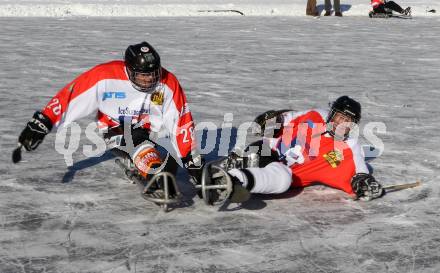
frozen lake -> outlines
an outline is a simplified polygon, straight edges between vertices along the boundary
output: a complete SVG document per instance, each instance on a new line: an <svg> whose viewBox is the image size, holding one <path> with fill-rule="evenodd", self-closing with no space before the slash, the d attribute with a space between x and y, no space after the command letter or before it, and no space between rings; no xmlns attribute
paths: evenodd
<svg viewBox="0 0 440 273"><path fill-rule="evenodd" d="M416 18L412 20L355 18L231 17L171 17L154 19L126 18L78 18L56 19L28 18L0 18L0 161L0 272L305 272L440 272L439 170L440 164L438 125L440 113L440 50L440 18ZM329 101L347 93L363 104L362 126L369 122L384 122L387 128L386 134L377 134L386 146L383 154L370 162L376 178L385 185L423 180L422 187L393 193L369 203L350 201L343 192L319 186L312 187L277 198L270 196L256 196L236 210L231 204L228 210L206 207L185 182L186 175L181 171L179 182L187 199L186 205L166 214L140 197L135 186L127 183L112 160L86 159L80 151L74 154L74 167L68 169L61 155L54 150L54 134L49 135L36 152L23 154L24 162L14 166L9 160L18 135L34 111L42 108L56 91L82 72L101 62L120 58L128 44L138 43L143 40L150 42L161 54L163 66L176 74L185 89L196 122L211 121L220 125L225 113L233 113L235 127L266 110L288 108L299 110L326 106ZM79 123L86 126L92 118Z"/></svg>

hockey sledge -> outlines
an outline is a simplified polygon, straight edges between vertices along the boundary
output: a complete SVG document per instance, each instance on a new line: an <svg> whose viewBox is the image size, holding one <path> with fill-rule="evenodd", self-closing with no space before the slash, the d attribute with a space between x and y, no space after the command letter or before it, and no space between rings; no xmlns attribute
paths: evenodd
<svg viewBox="0 0 440 273"><path fill-rule="evenodd" d="M369 13L369 17L372 18L386 18L384 19L391 18L409 19L412 19L412 16L410 15L406 15L402 14L394 13L390 11L385 13L375 13L374 11L370 11Z"/></svg>
<svg viewBox="0 0 440 273"><path fill-rule="evenodd" d="M142 179L135 169L130 169L119 158L114 161L125 173L128 178L135 184L137 185L140 192L142 198L159 206L163 209L164 213L169 211L169 206L175 204L179 204L182 200L182 195L179 189L174 175L168 172L160 172L151 176L148 180Z"/></svg>
<svg viewBox="0 0 440 273"><path fill-rule="evenodd" d="M234 169L242 169L252 167L258 167L258 154L252 153L245 155L243 150L239 148L235 148L227 157L223 157L217 160L207 163L204 167L202 174L201 184L195 186L201 193L206 205L221 206L228 201L232 203L242 203L246 201L250 198L250 191L241 185L243 184L232 181L231 177L228 173L229 170Z"/></svg>
<svg viewBox="0 0 440 273"><path fill-rule="evenodd" d="M196 186L196 189L200 190L202 194L203 199L206 205L220 206L226 202L232 192L233 186L232 182L227 174L227 164L228 158L223 158L206 164L203 170L202 175L201 184ZM215 179L223 177L225 179Z"/></svg>

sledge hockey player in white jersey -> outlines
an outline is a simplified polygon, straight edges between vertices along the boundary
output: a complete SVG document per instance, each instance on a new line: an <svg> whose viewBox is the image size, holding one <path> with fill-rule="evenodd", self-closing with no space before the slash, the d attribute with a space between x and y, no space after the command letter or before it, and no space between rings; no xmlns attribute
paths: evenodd
<svg viewBox="0 0 440 273"><path fill-rule="evenodd" d="M179 158L195 181L199 181L201 175L202 159L196 150L193 119L187 104L185 95L176 77L170 72L161 66L160 57L156 50L146 42L137 44L128 46L125 52L124 60L117 60L98 65L80 75L57 93L41 111L36 111L19 137L19 143L28 151L35 150L49 132L55 127L66 125L91 114L96 114L99 130L104 132L103 136L109 149L120 158L117 162L124 167L128 176L146 181L156 172L162 164L163 158L156 149L155 135L163 129L168 133L174 151L167 150ZM168 156L164 170L174 174L177 169L177 164L172 156ZM154 191L154 187L148 187L148 191Z"/></svg>
<svg viewBox="0 0 440 273"><path fill-rule="evenodd" d="M208 163L204 169L201 186L204 199L207 204L221 203L226 200L239 203L247 200L251 193L280 194L292 187L304 187L318 183L342 190L358 199L369 200L380 197L383 192L382 187L369 172L361 148L356 139L350 137L350 131L361 119L361 105L348 96L342 96L333 103L330 111L316 109L300 112L286 110L274 111L269 111L257 117L255 121L261 128L261 132L266 132L262 140L249 145L245 150L243 154L231 153L226 160ZM267 127L268 120L273 122L271 127L275 129L274 124L282 125L267 136Z"/></svg>

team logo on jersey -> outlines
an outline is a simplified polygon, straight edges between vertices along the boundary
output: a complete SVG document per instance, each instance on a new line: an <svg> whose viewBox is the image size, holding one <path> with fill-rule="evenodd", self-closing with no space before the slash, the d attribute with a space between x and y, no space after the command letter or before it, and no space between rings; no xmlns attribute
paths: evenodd
<svg viewBox="0 0 440 273"><path fill-rule="evenodd" d="M331 151L326 154L323 155L324 159L329 163L332 168L337 168L343 160L343 156L342 153L336 150L332 151Z"/></svg>
<svg viewBox="0 0 440 273"><path fill-rule="evenodd" d="M125 92L104 92L103 95L102 101L105 101L107 99L113 99L111 98L118 99L125 99L126 97L126 96Z"/></svg>
<svg viewBox="0 0 440 273"><path fill-rule="evenodd" d="M142 47L140 48L141 52L146 53L150 51L149 47Z"/></svg>
<svg viewBox="0 0 440 273"><path fill-rule="evenodd" d="M164 95L163 91L159 90L160 91L156 91L151 94L151 101L153 105L163 105L164 99Z"/></svg>
<svg viewBox="0 0 440 273"><path fill-rule="evenodd" d="M138 110L130 109L129 107L121 108L123 107L118 107L118 114L122 116L138 116L144 114L149 113L149 109L144 109Z"/></svg>

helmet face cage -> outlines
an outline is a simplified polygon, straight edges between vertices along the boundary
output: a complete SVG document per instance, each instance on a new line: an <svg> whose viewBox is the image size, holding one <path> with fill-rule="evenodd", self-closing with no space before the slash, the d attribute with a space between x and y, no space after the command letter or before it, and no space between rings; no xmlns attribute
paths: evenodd
<svg viewBox="0 0 440 273"><path fill-rule="evenodd" d="M155 90L161 79L161 69L159 68L151 72L138 72L132 71L128 66L127 69L127 73L130 80L134 88L139 91L144 92L151 92Z"/></svg>
<svg viewBox="0 0 440 273"><path fill-rule="evenodd" d="M339 139L346 139L349 135L350 131L354 128L357 123L354 119L354 117L343 112L342 111L334 110L333 112L332 110L330 117L329 122L327 122L327 132L329 132L333 137L337 137ZM341 114L345 120L335 126L334 122L334 118L337 114Z"/></svg>
<svg viewBox="0 0 440 273"><path fill-rule="evenodd" d="M344 120L338 123L344 123L346 129L351 129L345 132L340 137L347 138L350 131L355 125L359 123L361 116L361 105L357 102L347 96L343 96L339 98L332 104L330 112L327 119L327 130L332 136L340 135L340 132L334 132L339 128L335 128L334 121L336 114L342 115Z"/></svg>
<svg viewBox="0 0 440 273"><path fill-rule="evenodd" d="M342 115L348 119L350 119L351 120L346 122L348 122L357 123L355 124L359 123L359 119L357 119L356 115L352 113L349 111L342 111L338 109L332 109L329 115L328 122L332 122L336 114L338 113Z"/></svg>

